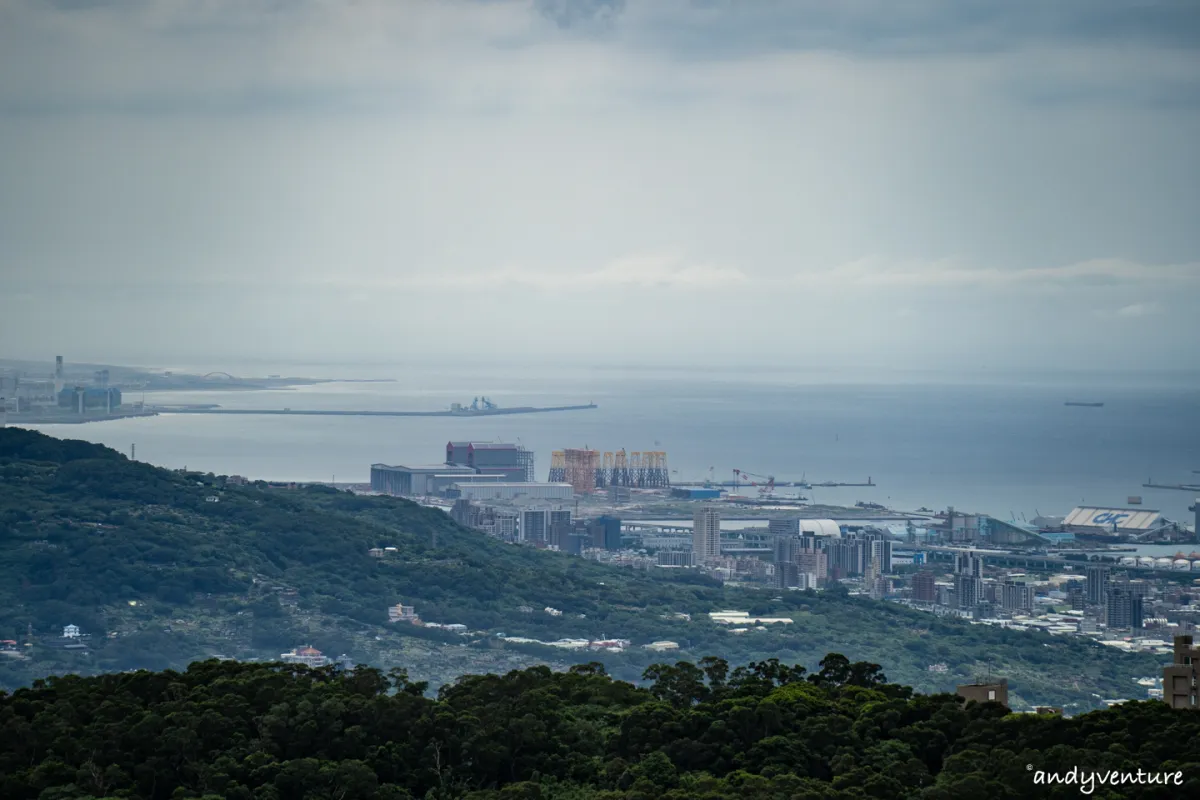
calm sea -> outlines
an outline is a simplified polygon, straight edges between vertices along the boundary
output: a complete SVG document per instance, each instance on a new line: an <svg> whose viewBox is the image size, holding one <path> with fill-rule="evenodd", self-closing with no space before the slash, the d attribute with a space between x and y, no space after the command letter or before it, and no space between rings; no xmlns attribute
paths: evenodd
<svg viewBox="0 0 1200 800"><path fill-rule="evenodd" d="M484 394L501 406L598 403L597 410L487 418L256 417L177 415L75 426L41 426L47 433L104 443L127 453L136 442L138 459L165 466L280 480L367 481L370 463L419 464L440 462L450 439L517 441L535 452L539 479L545 479L552 450L585 446L600 450L666 450L675 480L701 480L709 474L730 481L733 468L787 480L876 482L876 488L814 489L805 493L819 503L879 502L900 509L955 507L1008 519L1065 513L1078 504L1125 506L1128 495L1142 495L1145 507L1159 509L1171 519L1190 520L1191 493L1144 489L1143 482L1198 483L1200 466L1200 384L1195 375L1100 376L1091 374L973 377L896 373L849 376L835 372L781 373L765 369L732 371L530 368L288 367L277 366L238 373L397 378L395 383L335 383L286 391L147 394L147 403L212 402L227 407L395 410L436 410ZM1066 407L1066 400L1103 401L1103 408Z"/></svg>

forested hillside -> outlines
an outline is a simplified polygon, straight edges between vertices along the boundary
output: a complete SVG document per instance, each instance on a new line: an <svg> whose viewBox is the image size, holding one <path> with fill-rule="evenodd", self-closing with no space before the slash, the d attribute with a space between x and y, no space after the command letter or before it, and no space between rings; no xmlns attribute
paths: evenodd
<svg viewBox="0 0 1200 800"><path fill-rule="evenodd" d="M0 796L10 800L77 798L280 800L452 800L717 800L724 797L775 800L1058 798L1081 797L1080 785L1047 784L1046 774L1152 773L1157 784L1090 785L1093 797L1174 798L1200 796L1200 714L1143 701L1073 718L1010 713L998 704L964 704L952 695L919 695L888 681L879 666L830 654L815 673L769 660L734 669L718 658L649 668L646 689L610 679L599 664L577 666L563 674L541 667L506 674L465 677L431 699L403 673L362 668L352 672L211 661L193 664L187 671L52 679L0 698Z"/></svg>
<svg viewBox="0 0 1200 800"><path fill-rule="evenodd" d="M606 567L580 558L508 545L455 525L444 513L395 498L360 497L324 488L289 490L230 485L222 476L177 473L130 460L107 448L10 428L0 430L0 638L20 642L17 652L0 653L0 686L16 687L45 674L185 667L190 661L216 655L270 659L301 643L385 668L400 665L437 686L465 672L502 671L540 661L588 660L597 656L501 642L495 633L542 639L620 637L633 641L630 650L600 656L613 674L633 681L657 659L643 645L663 638L681 643L680 657L696 659L712 653L738 662L776 657L814 667L824 653L835 650L857 660L890 664L893 677L924 691L943 691L986 670L1010 678L1014 700L1089 708L1105 698L1139 696L1133 678L1157 673L1156 659L1112 651L1078 639L973 626L830 590L822 593L727 589L701 576L650 574ZM795 625L736 636L707 620L706 612L725 608L792 617ZM470 637L387 623L386 608L403 600L428 621L466 624ZM68 623L91 635L86 650L69 652L57 646ZM376 547L396 547L395 555L379 560L367 552ZM929 673L929 663L947 663L949 673ZM545 607L563 610L562 616L546 615Z"/></svg>

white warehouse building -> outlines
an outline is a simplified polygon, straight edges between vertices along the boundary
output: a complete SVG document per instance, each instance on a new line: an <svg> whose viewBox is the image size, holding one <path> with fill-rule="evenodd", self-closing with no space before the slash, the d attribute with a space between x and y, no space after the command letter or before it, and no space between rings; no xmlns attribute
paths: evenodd
<svg viewBox="0 0 1200 800"><path fill-rule="evenodd" d="M799 521L800 534L812 534L817 536L842 537L842 531L840 525L833 520L825 519L803 519Z"/></svg>
<svg viewBox="0 0 1200 800"><path fill-rule="evenodd" d="M454 484L452 488L458 498L474 501L511 501L521 499L569 501L573 499L573 486L567 483L516 482L478 483L464 482Z"/></svg>

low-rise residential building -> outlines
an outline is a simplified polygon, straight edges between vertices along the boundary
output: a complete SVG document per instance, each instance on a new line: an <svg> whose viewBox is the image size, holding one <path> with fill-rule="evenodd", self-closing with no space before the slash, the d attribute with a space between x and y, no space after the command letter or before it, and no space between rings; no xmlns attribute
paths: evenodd
<svg viewBox="0 0 1200 800"><path fill-rule="evenodd" d="M399 603L394 606L388 608L389 622L404 622L412 624L419 624L419 617L415 611L415 607Z"/></svg>
<svg viewBox="0 0 1200 800"><path fill-rule="evenodd" d="M725 610L727 611L709 612L710 620L719 624L738 624L742 625L755 624L759 625L778 624L790 624L794 622L791 618L751 617L749 612Z"/></svg>
<svg viewBox="0 0 1200 800"><path fill-rule="evenodd" d="M309 667L316 668L327 666L331 661L318 650L308 645L304 645L293 649L291 652L280 654L280 661L292 664L301 664Z"/></svg>
<svg viewBox="0 0 1200 800"><path fill-rule="evenodd" d="M957 695L967 701L984 702L996 702L1008 707L1008 686L1007 679L1001 678L998 682L980 682L957 686L956 691Z"/></svg>

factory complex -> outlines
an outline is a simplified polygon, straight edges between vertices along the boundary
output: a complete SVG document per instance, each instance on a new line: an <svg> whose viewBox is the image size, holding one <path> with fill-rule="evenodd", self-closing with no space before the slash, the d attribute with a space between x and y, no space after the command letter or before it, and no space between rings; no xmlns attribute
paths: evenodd
<svg viewBox="0 0 1200 800"><path fill-rule="evenodd" d="M67 373L62 356L57 356L53 374L42 377L31 377L16 371L0 373L0 425L4 424L12 414L12 420L38 423L51 422L76 422L146 415L140 403L126 404L120 387L115 385L108 369L99 369L83 376L77 372Z"/></svg>

